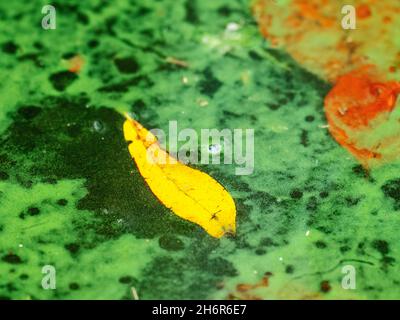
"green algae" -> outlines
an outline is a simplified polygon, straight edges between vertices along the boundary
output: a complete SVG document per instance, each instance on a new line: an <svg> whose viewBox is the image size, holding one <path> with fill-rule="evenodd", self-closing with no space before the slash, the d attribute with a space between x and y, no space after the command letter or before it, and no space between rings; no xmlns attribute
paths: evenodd
<svg viewBox="0 0 400 320"><path fill-rule="evenodd" d="M74 208L74 201L86 193L81 181L60 180L56 185L38 184L29 189L10 183L1 183L0 190L7 190L6 197L2 199L2 211L1 220L4 226L1 235L2 253L3 262L1 266L1 286L9 290L3 297L11 294L10 298L25 299L76 298L84 299L93 298L102 299L131 298L129 285L134 286L134 279L140 275L140 271L160 249L155 241L140 241L130 234L124 235L115 240L110 240L97 246L95 250L87 250L94 246L98 240L93 238L91 234L85 234L81 232L96 220L90 212L78 211ZM43 275L41 268L46 265L53 265L57 271L56 290L45 290L40 286ZM38 216L20 215L25 213L27 206L40 208ZM61 197L71 204L61 208L55 201ZM128 284L117 280L128 277L132 279ZM92 278L93 274L102 274L100 279ZM131 255L139 255L140 259L131 260ZM70 288L79 289L78 293Z"/></svg>
<svg viewBox="0 0 400 320"><path fill-rule="evenodd" d="M399 199L398 164L387 165L368 174L328 134L322 106L329 85L304 70L282 51L271 49L259 34L246 1L121 1L114 5L93 1L56 2L59 23L55 31L44 31L33 25L40 8L40 2L27 3L22 17L14 18L22 7L0 5L2 17L0 43L13 42L0 55L1 74L0 97L0 173L0 297L16 299L132 299L131 288L135 287L140 299L185 299L242 297L235 287L241 283L257 283L265 273L271 273L269 287L256 289L252 294L265 299L288 298L399 298L396 263L400 256L398 245ZM238 211L237 236L219 240L211 238L198 227L178 218L161 205L147 187L130 157L123 139L121 111L132 111L145 126L167 130L169 120L177 120L179 128L191 127L199 133L202 128L255 128L255 172L249 176L234 176L234 165L198 166L220 181L234 196ZM82 70L70 83L65 77L67 57L80 54L86 61ZM41 288L42 266L55 265L57 272L57 290L45 290ZM341 268L349 264L357 269L357 290L343 290ZM166 62L168 56L187 62L189 67L185 68ZM236 32L227 31L226 26L233 21L240 26ZM321 289L324 282L329 283L329 290Z"/></svg>

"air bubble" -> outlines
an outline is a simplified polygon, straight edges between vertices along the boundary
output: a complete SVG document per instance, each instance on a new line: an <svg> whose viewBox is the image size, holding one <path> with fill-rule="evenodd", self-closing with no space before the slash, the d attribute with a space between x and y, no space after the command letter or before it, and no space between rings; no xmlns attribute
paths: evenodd
<svg viewBox="0 0 400 320"><path fill-rule="evenodd" d="M96 132L100 132L102 131L104 127L102 123L101 122L96 120L96 121L93 122L93 128Z"/></svg>
<svg viewBox="0 0 400 320"><path fill-rule="evenodd" d="M220 144L213 144L208 147L208 152L211 154L219 154L222 150L222 148Z"/></svg>

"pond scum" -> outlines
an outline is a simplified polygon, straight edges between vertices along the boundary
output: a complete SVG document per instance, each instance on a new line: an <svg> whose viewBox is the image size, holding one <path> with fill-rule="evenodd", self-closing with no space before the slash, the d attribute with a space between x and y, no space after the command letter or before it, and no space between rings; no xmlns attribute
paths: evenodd
<svg viewBox="0 0 400 320"><path fill-rule="evenodd" d="M321 29L315 19L325 26L340 24L340 12L326 3L323 15L315 7L315 1L271 1L255 10L255 2L223 0L211 1L179 0L106 2L98 0L84 1L53 1L57 14L57 29L44 30L40 25L42 4L37 1L0 3L0 241L0 298L5 299L267 299L399 299L400 276L396 268L399 258L400 164L396 155L398 128L393 120L398 118L398 23L392 1L379 1L362 10L353 44L343 41L343 31ZM131 112L144 127L166 129L171 119L199 133L202 128L254 128L255 171L250 175L235 176L235 165L195 165L191 167L210 176L228 190L236 206L236 234L214 238L196 224L180 218L163 205L151 191L131 157L123 134L124 112ZM361 105L370 106L374 98L385 102L377 125L359 132L346 124L349 114L332 102L332 92L352 101L340 88L347 80L341 76L359 70L359 56L366 56L374 66L377 81L365 81L356 77L361 89L371 95ZM382 154L383 163L373 167L350 149L354 147ZM56 286L47 290L42 287L43 267L51 265L56 269ZM343 279L352 267L356 273L355 290L342 285ZM339 39L333 51L326 39ZM370 115L358 117L370 125ZM304 34L302 41L295 41L300 33ZM374 34L362 36L363 29ZM328 58L315 61L314 55ZM287 23L297 28L281 28ZM367 139L372 133L374 144ZM341 129L348 137L340 136ZM381 36L379 44L374 39Z"/></svg>

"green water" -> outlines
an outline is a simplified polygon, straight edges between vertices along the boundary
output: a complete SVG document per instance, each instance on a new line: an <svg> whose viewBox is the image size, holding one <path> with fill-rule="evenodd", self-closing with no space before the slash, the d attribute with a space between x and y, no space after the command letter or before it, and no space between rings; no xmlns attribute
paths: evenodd
<svg viewBox="0 0 400 320"><path fill-rule="evenodd" d="M0 192L0 297L15 299L132 299L132 286L141 299L206 299L244 297L235 287L239 284L256 284L269 272L269 285L251 290L248 294L265 299L294 298L334 299L338 298L367 299L400 298L398 262L399 256L400 182L398 162L367 173L332 139L324 125L323 100L330 86L306 71L282 51L272 49L260 35L247 1L212 1L143 1L56 1L57 30L42 30L41 1L4 3L0 4ZM123 138L121 111L132 111L145 127L167 129L169 120L177 120L179 128L253 128L255 132L255 170L251 176L234 175L235 165L197 166L218 180L234 197L238 212L236 237L213 239L197 226L178 218L156 200L135 167ZM56 269L56 290L44 290L41 285L43 265L53 265ZM342 289L342 267L352 264L356 271L356 290ZM84 67L76 77L67 72L67 59L77 54L84 58ZM167 56L184 61L188 68L166 62ZM239 25L238 31L227 32L226 25L233 22Z"/></svg>

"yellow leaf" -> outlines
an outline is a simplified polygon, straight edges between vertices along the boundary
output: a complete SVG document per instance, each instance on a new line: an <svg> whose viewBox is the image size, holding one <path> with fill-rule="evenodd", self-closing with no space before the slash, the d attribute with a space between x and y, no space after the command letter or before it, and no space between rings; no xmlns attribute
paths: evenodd
<svg viewBox="0 0 400 320"><path fill-rule="evenodd" d="M207 231L211 236L219 238L226 233L235 233L236 228L235 224L236 214L235 204L229 193L215 180L207 174L183 164L161 149L156 137L135 120L128 118L125 122L123 128L125 138L129 143L129 152L135 161L140 173L156 197L167 207L180 217L199 225Z"/></svg>

